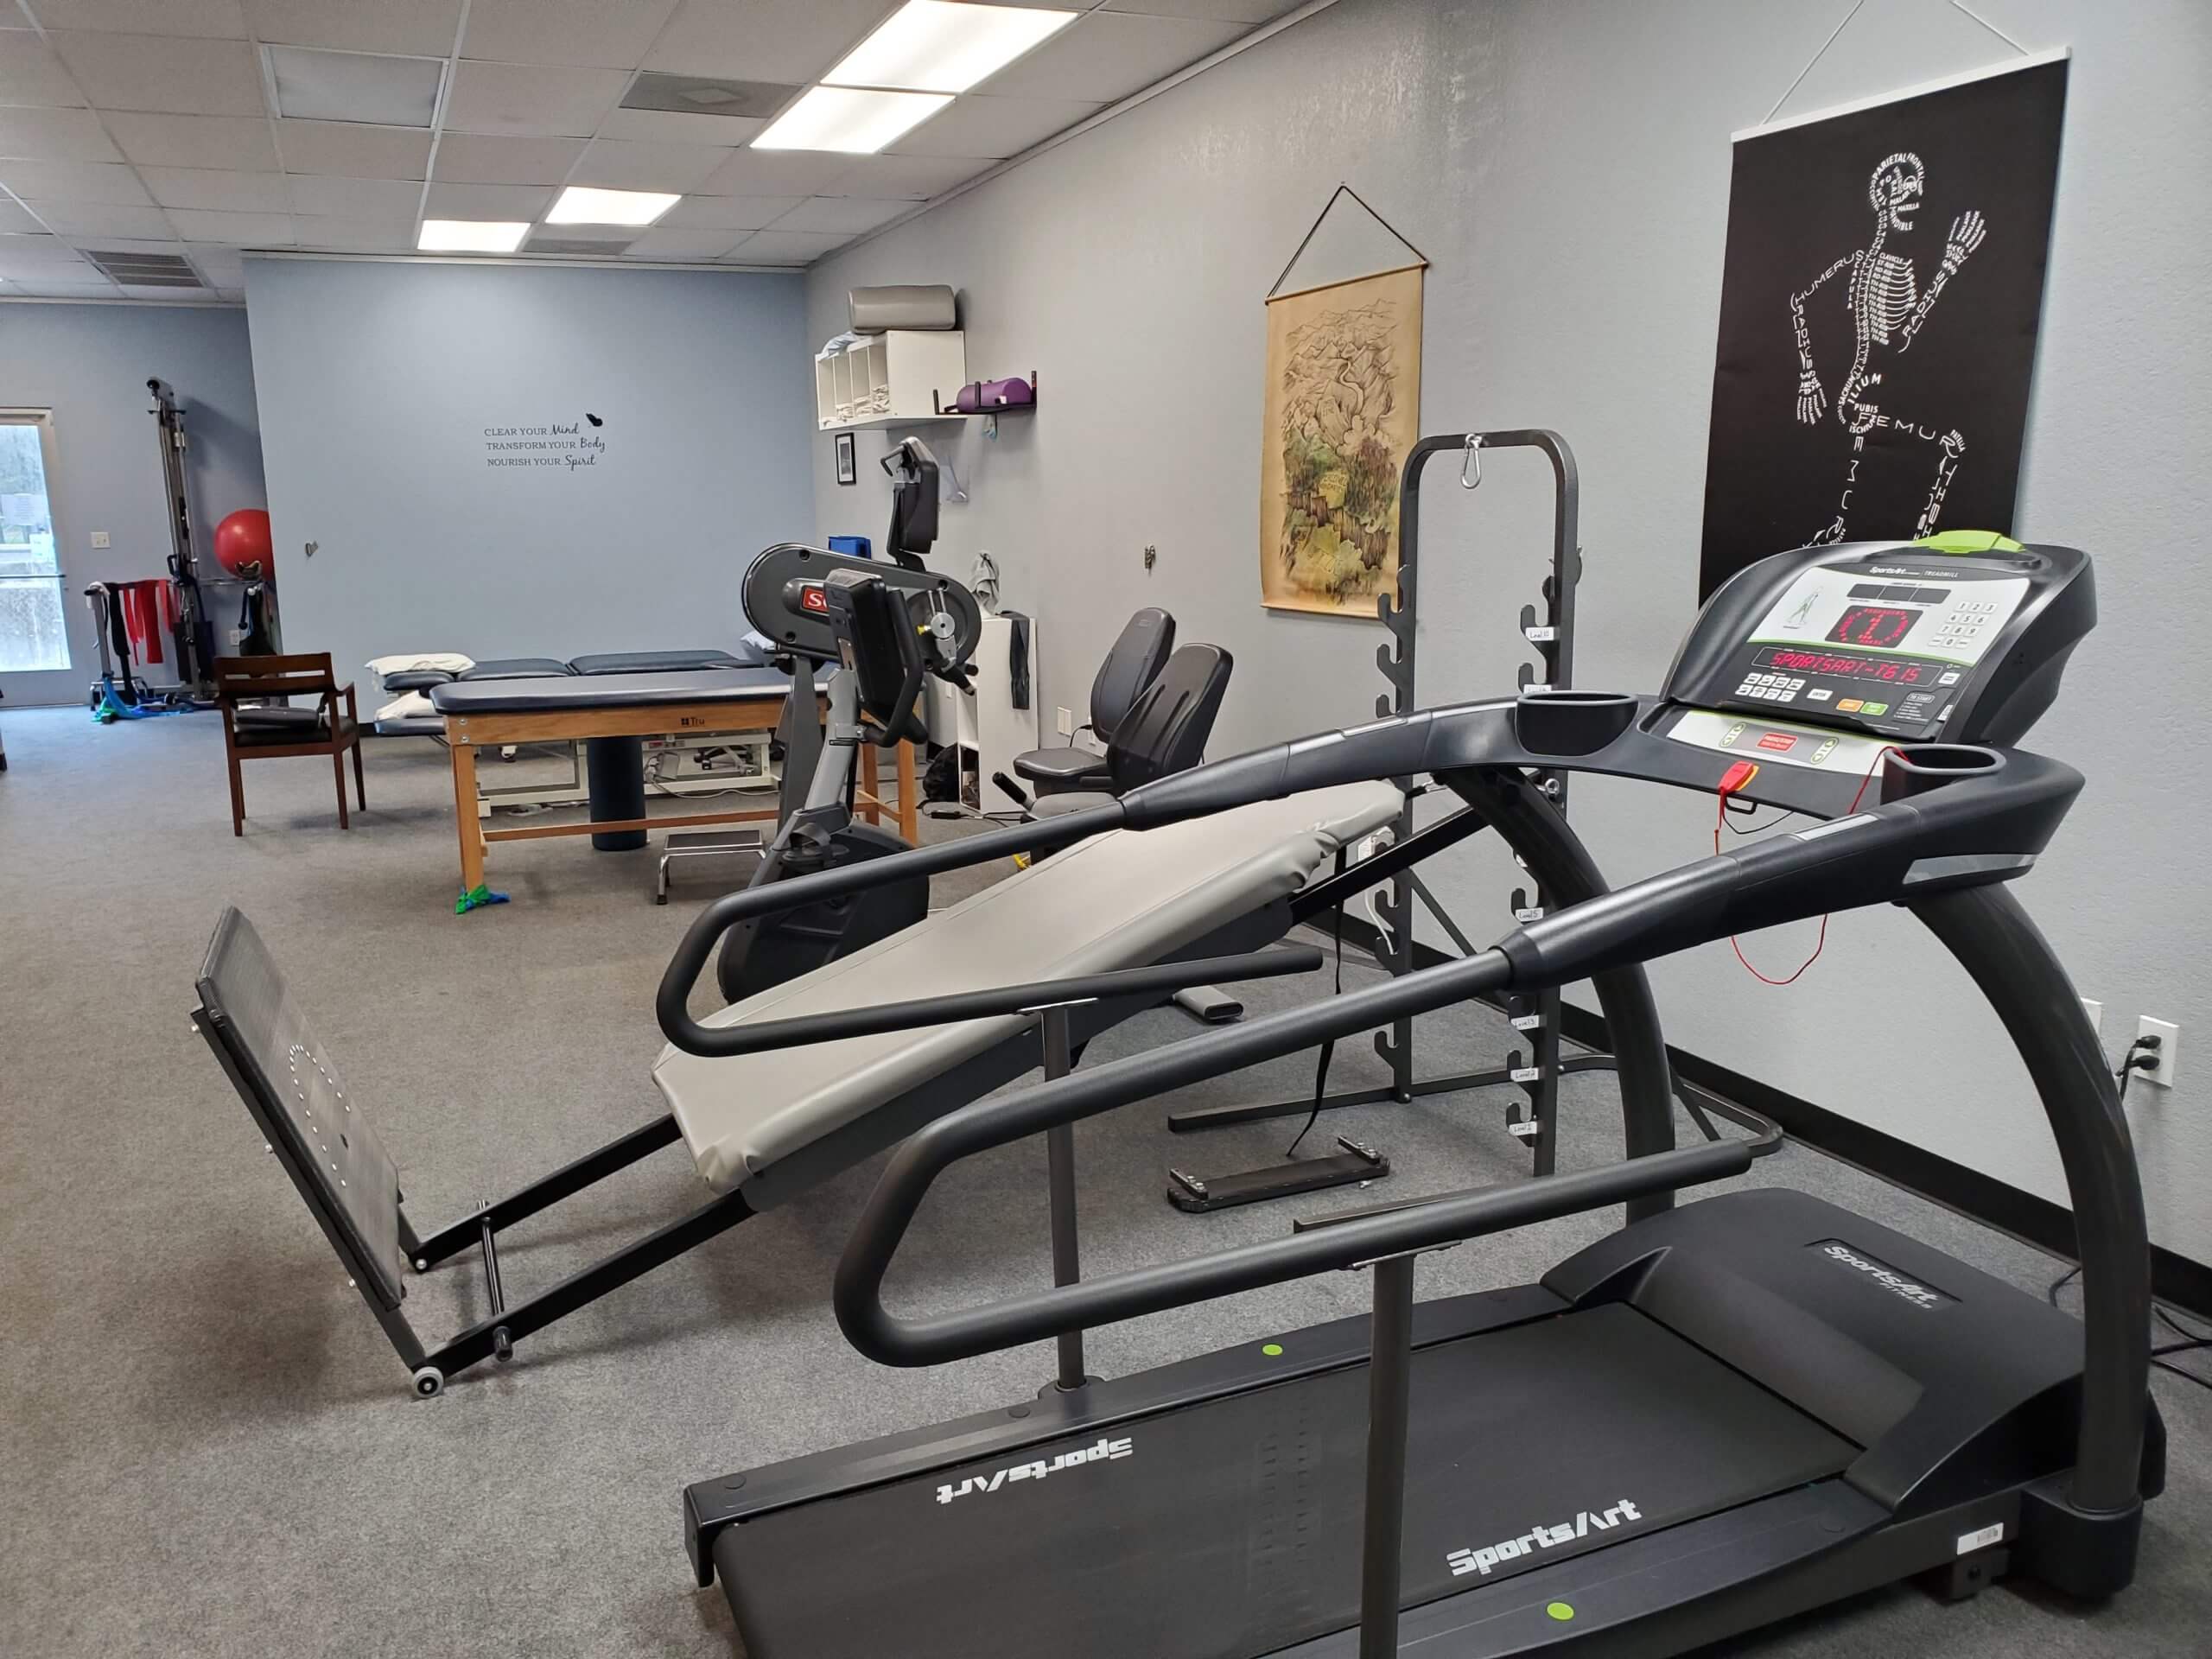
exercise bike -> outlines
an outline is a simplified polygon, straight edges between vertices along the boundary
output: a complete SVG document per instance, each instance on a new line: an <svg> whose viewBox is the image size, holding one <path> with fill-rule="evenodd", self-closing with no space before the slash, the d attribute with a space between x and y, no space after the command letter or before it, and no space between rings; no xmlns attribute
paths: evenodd
<svg viewBox="0 0 2212 1659"><path fill-rule="evenodd" d="M925 735L913 705L928 675L963 686L982 631L982 610L971 591L951 578L927 571L922 562L937 534L937 461L919 439L908 438L882 462L893 482L887 563L785 543L765 550L749 567L741 588L745 613L793 678L785 740L785 793L779 828L746 889L911 850L906 842L888 829L855 820L852 809L858 749L863 741L886 747ZM731 1003L814 969L920 920L929 909L929 878L921 875L804 906L732 929L716 961L719 989ZM826 685L829 715L819 728L809 716L823 664L837 665ZM861 667L880 675L871 684L899 686L902 698L862 701Z"/></svg>

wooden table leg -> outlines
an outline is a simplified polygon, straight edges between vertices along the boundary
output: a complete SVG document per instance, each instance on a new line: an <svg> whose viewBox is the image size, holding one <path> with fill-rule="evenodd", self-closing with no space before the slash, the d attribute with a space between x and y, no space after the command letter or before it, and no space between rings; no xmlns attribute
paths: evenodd
<svg viewBox="0 0 2212 1659"><path fill-rule="evenodd" d="M461 898L455 908L462 912L476 906L485 888L485 849L477 814L477 760L475 746L466 741L449 739L461 869Z"/></svg>
<svg viewBox="0 0 2212 1659"><path fill-rule="evenodd" d="M863 761L864 775L860 781L863 801L861 812L869 824L880 826L881 819L880 791L879 747L864 738L860 745Z"/></svg>
<svg viewBox="0 0 2212 1659"><path fill-rule="evenodd" d="M896 779L898 793L897 820L899 834L911 846L918 844L918 790L914 748L910 741L901 741L897 747Z"/></svg>

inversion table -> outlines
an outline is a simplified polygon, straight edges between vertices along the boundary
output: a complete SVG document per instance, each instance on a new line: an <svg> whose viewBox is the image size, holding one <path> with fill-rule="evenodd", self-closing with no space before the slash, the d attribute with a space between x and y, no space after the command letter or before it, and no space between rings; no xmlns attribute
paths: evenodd
<svg viewBox="0 0 2212 1659"><path fill-rule="evenodd" d="M710 1060L666 1049L652 1069L668 1114L434 1233L419 1233L405 1212L397 1169L315 1036L257 932L235 907L223 912L202 966L194 1021L424 1395L438 1394L449 1377L757 1212L781 1204L1039 1065L1042 1038L1056 1031L1068 1051L1186 985L1310 969L1322 960L1313 949L1264 949L1287 931L1349 847L1396 818L1404 798L1390 784L1366 783L1317 791L1146 831L1116 830L1078 843L851 956L709 1016L715 1028L760 1027L764 1052ZM499 1269L498 1231L680 1140L715 1196L700 1208L530 1298L507 1304ZM443 1343L425 1344L403 1311L407 1280L469 1249L481 1252L490 1313ZM899 1002L918 994L965 994L958 1020L925 1026ZM856 1033L793 1044L810 1019Z"/></svg>

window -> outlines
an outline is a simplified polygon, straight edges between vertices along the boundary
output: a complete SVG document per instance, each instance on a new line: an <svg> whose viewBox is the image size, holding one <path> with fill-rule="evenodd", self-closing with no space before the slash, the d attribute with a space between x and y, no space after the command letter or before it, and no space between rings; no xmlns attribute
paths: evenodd
<svg viewBox="0 0 2212 1659"><path fill-rule="evenodd" d="M0 671L63 671L72 664L64 620L62 583L48 492L51 419L46 411L0 410Z"/></svg>

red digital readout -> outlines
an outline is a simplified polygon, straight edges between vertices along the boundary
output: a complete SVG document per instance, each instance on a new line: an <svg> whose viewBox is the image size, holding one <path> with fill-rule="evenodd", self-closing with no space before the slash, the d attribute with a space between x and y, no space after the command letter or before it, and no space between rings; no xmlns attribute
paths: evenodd
<svg viewBox="0 0 2212 1659"><path fill-rule="evenodd" d="M1878 680L1902 684L1913 684L1923 679L1928 670L1924 664L1898 660L1777 649L1771 653L1771 664L1775 669L1826 676Z"/></svg>
<svg viewBox="0 0 2212 1659"><path fill-rule="evenodd" d="M1853 606L1847 608L1837 625L1826 637L1828 641L1884 648L1894 646L1903 639L1923 613L1917 611L1869 606Z"/></svg>

